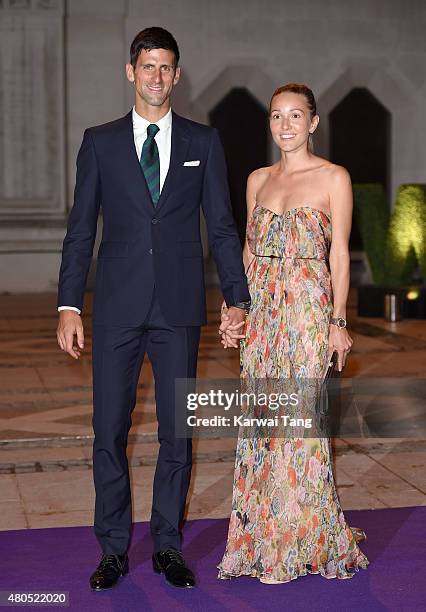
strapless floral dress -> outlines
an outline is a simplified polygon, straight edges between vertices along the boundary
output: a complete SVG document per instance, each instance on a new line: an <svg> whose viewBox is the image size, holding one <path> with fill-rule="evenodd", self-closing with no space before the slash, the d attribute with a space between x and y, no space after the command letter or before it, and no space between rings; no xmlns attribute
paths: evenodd
<svg viewBox="0 0 426 612"><path fill-rule="evenodd" d="M327 578L350 578L357 569L367 567L368 561L357 545L355 534L347 524L338 498L333 477L329 441L326 437L314 438L244 437L240 435L237 446L233 488L232 509L225 552L219 567L219 578L225 579L246 575L268 580L286 582L309 573L320 574ZM328 261L332 227L329 215L309 206L296 207L280 215L257 203L247 229L248 245L253 256L247 274L252 302L251 310L247 320L245 337L241 342L241 379L308 379L322 381L328 364L328 343L329 321L333 309L331 280Z"/></svg>

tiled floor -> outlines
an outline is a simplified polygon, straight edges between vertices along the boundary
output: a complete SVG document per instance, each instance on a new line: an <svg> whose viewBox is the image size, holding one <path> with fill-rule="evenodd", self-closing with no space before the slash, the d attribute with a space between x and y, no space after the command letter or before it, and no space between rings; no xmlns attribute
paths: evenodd
<svg viewBox="0 0 426 612"><path fill-rule="evenodd" d="M56 345L56 329L55 294L0 296L0 530L92 524L94 498L91 471L91 399L90 320L86 317L86 346L83 359L76 363L62 353ZM419 435L402 438L334 439L335 472L340 498L345 509L426 505L426 440L418 426ZM345 372L345 377L358 377L425 378L426 350L426 321L404 321L391 325L380 319L357 319L355 312L355 292L351 292L349 314L350 328L354 344ZM204 439L195 443L195 460L188 509L188 518L228 516L230 505L235 439ZM138 391L138 404L134 414L129 455L131 465L135 520L148 520L153 473L157 450L154 402L150 366L148 362L143 365ZM224 350L219 343L217 332L221 296L217 290L208 291L209 325L203 329L199 358L198 376L205 379L238 378L238 353L234 350ZM378 396L370 400L386 409L406 414L405 397L391 390L388 398ZM422 397L410 422L416 426L424 420L425 401Z"/></svg>

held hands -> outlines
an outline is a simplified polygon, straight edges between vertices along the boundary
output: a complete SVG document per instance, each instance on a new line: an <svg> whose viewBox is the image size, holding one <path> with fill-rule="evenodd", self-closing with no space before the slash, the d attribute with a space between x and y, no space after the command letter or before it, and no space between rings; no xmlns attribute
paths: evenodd
<svg viewBox="0 0 426 612"><path fill-rule="evenodd" d="M238 341L246 336L243 332L246 314L243 309L231 306L228 310L224 301L221 308L221 324L218 332L221 336L221 342L225 349L229 347L239 348Z"/></svg>
<svg viewBox="0 0 426 612"><path fill-rule="evenodd" d="M84 334L83 327L80 315L76 312L71 310L64 310L59 312L59 319L57 331L57 338L59 347L66 352L72 357L77 360L81 356L81 352L84 347ZM74 336L77 336L77 347L74 343Z"/></svg>
<svg viewBox="0 0 426 612"><path fill-rule="evenodd" d="M331 356L333 352L337 352L337 368L340 373L345 365L347 356L350 351L353 341L349 335L346 328L340 328L333 324L330 324L329 329L329 355Z"/></svg>

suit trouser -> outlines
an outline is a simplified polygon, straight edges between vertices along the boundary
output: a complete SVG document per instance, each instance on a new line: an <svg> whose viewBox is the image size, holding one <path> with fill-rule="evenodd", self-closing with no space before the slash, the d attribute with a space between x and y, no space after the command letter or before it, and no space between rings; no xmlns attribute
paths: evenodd
<svg viewBox="0 0 426 612"><path fill-rule="evenodd" d="M93 425L95 436L93 448L93 469L96 495L95 512L95 534L104 552L110 554L122 554L128 550L131 538L132 520L131 493L126 449L129 430L131 426L131 415L135 405L138 380L145 353L149 356L154 372L156 408L160 446L153 486L153 501L150 525L155 552L170 547L181 549L181 525L190 481L192 462L192 440L175 437L175 378L195 378L200 332L200 327L175 327L168 325L161 313L154 291L150 312L141 326L136 328L93 325L93 386L94 404Z"/></svg>

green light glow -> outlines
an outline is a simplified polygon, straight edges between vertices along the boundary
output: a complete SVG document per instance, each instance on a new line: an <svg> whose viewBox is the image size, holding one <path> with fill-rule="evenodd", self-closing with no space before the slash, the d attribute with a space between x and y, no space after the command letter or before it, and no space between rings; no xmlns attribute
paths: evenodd
<svg viewBox="0 0 426 612"><path fill-rule="evenodd" d="M417 259L423 279L426 279L426 212L425 189L420 185L401 185L399 189L394 210L390 220L388 235L388 247L390 257L394 264L397 275L404 281L408 280Z"/></svg>
<svg viewBox="0 0 426 612"><path fill-rule="evenodd" d="M394 209L390 216L383 188L377 184L359 184L354 186L354 208L363 242L363 246L368 258L374 282L378 285L406 285L412 282L414 272L417 264L424 284L426 282L426 185L419 184L403 185L399 187Z"/></svg>

